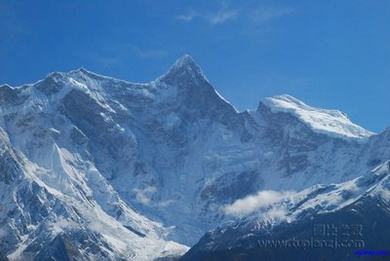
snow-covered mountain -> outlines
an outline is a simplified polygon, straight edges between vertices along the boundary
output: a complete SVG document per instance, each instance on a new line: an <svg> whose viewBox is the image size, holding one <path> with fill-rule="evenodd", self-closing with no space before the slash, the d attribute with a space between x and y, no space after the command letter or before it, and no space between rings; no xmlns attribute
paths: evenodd
<svg viewBox="0 0 390 261"><path fill-rule="evenodd" d="M0 126L1 130L0 179L0 251L12 259L31 257L37 260L53 255L66 256L79 256L85 259L108 259L119 258L140 260L182 254L207 231L238 217L233 215L235 203L261 191L291 192L294 197L308 198L311 190L315 191L316 185L345 184L370 175L374 169L390 159L390 130L377 135L356 125L342 112L311 107L288 95L284 95L263 99L256 110L239 112L215 90L190 56L185 55L176 62L166 74L149 83L132 83L99 75L83 69L62 73L53 73L37 83L13 87L6 85L0 86ZM362 189L355 193L356 197L366 190Z"/></svg>
<svg viewBox="0 0 390 261"><path fill-rule="evenodd" d="M376 167L370 174L339 184L316 185L284 198L277 202L263 206L253 213L242 218L237 221L230 222L208 233L184 256L182 260L246 260L262 259L267 260L300 260L305 259L316 260L320 257L326 260L362 260L358 253L361 249L376 251L387 248L390 237L388 230L390 223L390 160ZM320 228L323 234L316 235L315 231ZM329 244L324 247L320 246L325 242ZM314 241L318 245L312 245Z"/></svg>
<svg viewBox="0 0 390 261"><path fill-rule="evenodd" d="M57 87L67 82L57 82L59 74L54 74L37 84L15 88L1 86L0 167L1 171L0 180L0 250L13 260L104 260L123 259L150 260L156 257L182 254L188 247L171 241L164 240L167 229L161 223L155 222L135 212L129 203L124 202L108 181L96 167L87 149L88 138L60 112L60 104L73 88L64 85L55 91ZM100 130L103 133L111 130ZM49 96L46 91L51 92Z"/></svg>

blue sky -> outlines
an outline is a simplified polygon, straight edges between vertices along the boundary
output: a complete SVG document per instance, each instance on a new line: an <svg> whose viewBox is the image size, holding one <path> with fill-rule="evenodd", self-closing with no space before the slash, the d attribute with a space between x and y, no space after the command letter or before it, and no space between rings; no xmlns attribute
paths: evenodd
<svg viewBox="0 0 390 261"><path fill-rule="evenodd" d="M335 108L346 112L353 121L371 130L379 132L390 125L390 0L348 0L338 1L302 0L286 1L175 1L171 0L111 1L16 1L0 0L0 82L15 85L39 80L52 71L65 71L82 67L98 73L137 82L150 81L163 74L176 59L185 53L190 54L201 66L207 77L218 90L239 109L255 108L262 97L287 93L318 107Z"/></svg>

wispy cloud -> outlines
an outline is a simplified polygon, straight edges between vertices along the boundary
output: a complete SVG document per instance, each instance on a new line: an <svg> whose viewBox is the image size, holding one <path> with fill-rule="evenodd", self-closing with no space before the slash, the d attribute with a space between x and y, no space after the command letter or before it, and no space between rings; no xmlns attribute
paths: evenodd
<svg viewBox="0 0 390 261"><path fill-rule="evenodd" d="M235 19L238 16L239 12L238 10L222 10L218 12L209 16L208 19L210 23L214 25L219 24L221 24L227 21Z"/></svg>
<svg viewBox="0 0 390 261"><path fill-rule="evenodd" d="M199 15L197 12L196 12L192 10L188 12L189 13L178 15L176 17L176 19L184 22L190 22L194 19L200 16Z"/></svg>
<svg viewBox="0 0 390 261"><path fill-rule="evenodd" d="M134 189L133 192L135 193L136 199L138 202L144 205L149 205L151 201L152 195L157 191L156 187L150 186L143 189Z"/></svg>
<svg viewBox="0 0 390 261"><path fill-rule="evenodd" d="M248 17L255 23L264 23L274 19L292 14L294 11L294 9L286 7L258 7L254 9L250 11L249 10Z"/></svg>
<svg viewBox="0 0 390 261"><path fill-rule="evenodd" d="M97 51L89 52L82 52L81 55L88 58L92 60L99 65L105 68L112 68L122 66L127 60L136 58L143 59L160 59L165 57L169 54L165 50L156 48L142 48L136 44L130 43L112 43Z"/></svg>
<svg viewBox="0 0 390 261"><path fill-rule="evenodd" d="M228 215L240 217L245 216L256 211L260 209L269 207L273 204L280 202L293 196L295 192L289 191L285 191L281 192L270 190L266 190L264 191L259 191L257 194L248 196L242 199L237 200L230 205L224 206L224 212Z"/></svg>
<svg viewBox="0 0 390 261"><path fill-rule="evenodd" d="M184 14L183 14L176 16L176 19L185 22L190 22L196 19L202 20L212 25L215 25L222 24L229 21L233 20L237 18L239 14L239 10L237 9L231 9L221 8L217 10L212 12L208 11L196 11L192 10Z"/></svg>
<svg viewBox="0 0 390 261"><path fill-rule="evenodd" d="M140 58L146 59L159 58L163 58L167 56L168 54L166 51L157 49L143 49L137 46L132 46L132 48L133 52L137 54Z"/></svg>
<svg viewBox="0 0 390 261"><path fill-rule="evenodd" d="M94 53L89 55L94 61L94 62L104 67L105 68L111 68L116 67L121 65L122 61L121 57L117 56L112 56L100 53Z"/></svg>
<svg viewBox="0 0 390 261"><path fill-rule="evenodd" d="M291 8L287 7L278 7L260 6L240 8L229 8L224 5L221 7L213 11L207 10L200 11L191 9L191 10L185 13L176 16L177 20L188 23L198 19L198 20L202 20L212 25L219 25L231 21L241 19L258 25L259 24L268 22L274 19L292 14L295 11Z"/></svg>

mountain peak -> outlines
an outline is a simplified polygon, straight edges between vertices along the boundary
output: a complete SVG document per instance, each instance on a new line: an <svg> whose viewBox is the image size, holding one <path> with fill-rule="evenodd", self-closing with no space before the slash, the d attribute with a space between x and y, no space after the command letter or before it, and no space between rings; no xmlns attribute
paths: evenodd
<svg viewBox="0 0 390 261"><path fill-rule="evenodd" d="M171 81L172 79L181 80L184 78L188 80L200 79L204 80L206 79L200 67L199 66L190 55L186 54L185 54L177 60L176 61L170 68L168 72L159 79L161 79L165 81Z"/></svg>
<svg viewBox="0 0 390 261"><path fill-rule="evenodd" d="M80 68L70 71L66 74L69 76L81 76L85 77L101 79L104 78L109 78L109 77L97 74L98 73L93 72L88 70L83 67L80 67Z"/></svg>
<svg viewBox="0 0 390 261"><path fill-rule="evenodd" d="M184 54L183 56L176 60L176 61L173 66L174 68L178 68L190 66L194 66L198 67L198 66L192 57L188 54Z"/></svg>
<svg viewBox="0 0 390 261"><path fill-rule="evenodd" d="M320 133L341 138L366 138L375 134L351 122L347 115L343 112L336 110L323 109L310 106L292 96L284 94L282 95L264 98L261 103L267 107L273 112L279 112L290 113L307 125L314 131Z"/></svg>

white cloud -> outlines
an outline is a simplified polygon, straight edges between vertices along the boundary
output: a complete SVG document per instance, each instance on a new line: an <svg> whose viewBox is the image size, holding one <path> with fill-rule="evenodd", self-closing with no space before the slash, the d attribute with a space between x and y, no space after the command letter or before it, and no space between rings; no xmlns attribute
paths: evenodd
<svg viewBox="0 0 390 261"><path fill-rule="evenodd" d="M218 10L213 12L202 12L191 10L190 12L176 16L176 19L185 22L190 22L196 19L200 19L212 25L217 25L222 24L228 21L233 20L238 17L239 11L240 10L232 9L228 9L222 8Z"/></svg>
<svg viewBox="0 0 390 261"><path fill-rule="evenodd" d="M248 196L242 199L237 200L230 205L224 206L224 212L228 215L240 217L245 216L258 210L264 208L264 209L278 202L280 202L286 199L290 199L295 192L291 191L284 191L280 192L271 190L267 190L263 191L259 191L257 194ZM284 214L279 212L275 212L271 213L279 216Z"/></svg>
<svg viewBox="0 0 390 261"><path fill-rule="evenodd" d="M264 218L270 220L280 220L286 218L286 217L288 213L287 209L283 206L281 207L272 208L265 213L264 214Z"/></svg>
<svg viewBox="0 0 390 261"><path fill-rule="evenodd" d="M162 50L154 49L142 49L138 47L135 46L133 49L139 57L144 59L155 58L161 58L165 57L168 53Z"/></svg>
<svg viewBox="0 0 390 261"><path fill-rule="evenodd" d="M252 21L253 22L257 24L264 23L274 19L277 18L284 16L289 15L295 11L291 8L279 7L278 8L274 7L259 7L250 11L248 15Z"/></svg>
<svg viewBox="0 0 390 261"><path fill-rule="evenodd" d="M229 20L231 20L235 19L238 15L238 10L222 10L218 12L210 15L207 18L210 24L217 25L217 24L221 24Z"/></svg>
<svg viewBox="0 0 390 261"><path fill-rule="evenodd" d="M176 202L175 200L166 200L164 201L160 201L157 205L160 207L167 207Z"/></svg>
<svg viewBox="0 0 390 261"><path fill-rule="evenodd" d="M288 7L271 7L261 6L242 8L238 9L228 8L226 6L222 6L222 7L216 10L212 11L201 11L191 10L187 13L176 16L176 19L185 22L191 22L197 19L203 20L212 25L219 25L239 18L251 23L258 25L283 16L290 15L294 10Z"/></svg>
<svg viewBox="0 0 390 261"><path fill-rule="evenodd" d="M124 62L135 57L142 59L160 59L165 57L169 54L165 50L157 48L142 48L132 43L112 43L97 51L87 52L83 52L79 54L90 59L95 63L106 68L112 68L122 66Z"/></svg>
<svg viewBox="0 0 390 261"><path fill-rule="evenodd" d="M190 22L191 21L195 18L199 16L199 14L198 14L194 11L190 11L189 13L176 16L176 19L186 22Z"/></svg>
<svg viewBox="0 0 390 261"><path fill-rule="evenodd" d="M140 203L144 205L148 205L150 204L152 195L157 191L156 187L150 186L143 189L135 189L133 190L135 194L136 200Z"/></svg>

